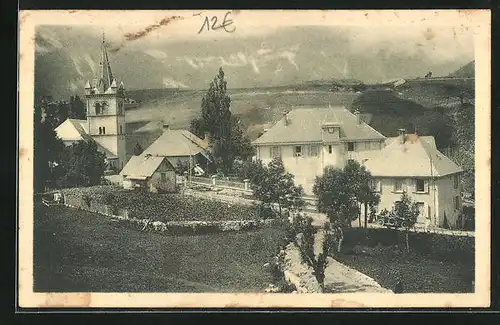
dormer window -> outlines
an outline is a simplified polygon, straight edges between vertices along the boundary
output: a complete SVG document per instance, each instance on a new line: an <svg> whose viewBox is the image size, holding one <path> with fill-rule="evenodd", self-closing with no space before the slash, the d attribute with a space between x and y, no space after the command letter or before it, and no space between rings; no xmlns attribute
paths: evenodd
<svg viewBox="0 0 500 325"><path fill-rule="evenodd" d="M297 157L301 157L302 155L302 146L295 146L295 150L294 150L296 158Z"/></svg>

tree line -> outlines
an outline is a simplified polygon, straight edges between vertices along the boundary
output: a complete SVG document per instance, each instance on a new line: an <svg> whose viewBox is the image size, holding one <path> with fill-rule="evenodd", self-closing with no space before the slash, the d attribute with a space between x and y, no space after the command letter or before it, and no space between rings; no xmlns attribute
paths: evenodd
<svg viewBox="0 0 500 325"><path fill-rule="evenodd" d="M61 101L55 102L48 98L43 98L34 108L34 192L42 192L50 188L65 187L88 186L100 184L105 170L105 155L98 151L96 143L92 141L80 141L66 147L57 135L54 129L68 118L81 119L86 119L85 105L78 96L72 96L69 102Z"/></svg>

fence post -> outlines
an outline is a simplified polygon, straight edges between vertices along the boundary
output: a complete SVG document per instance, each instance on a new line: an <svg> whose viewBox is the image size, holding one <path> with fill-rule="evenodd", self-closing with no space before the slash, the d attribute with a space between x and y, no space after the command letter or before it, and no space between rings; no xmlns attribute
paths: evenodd
<svg viewBox="0 0 500 325"><path fill-rule="evenodd" d="M213 175L211 176L212 180L212 186L214 186L215 188L216 182L216 175Z"/></svg>
<svg viewBox="0 0 500 325"><path fill-rule="evenodd" d="M249 179L245 179L243 180L244 184L244 189L247 190L249 189Z"/></svg>

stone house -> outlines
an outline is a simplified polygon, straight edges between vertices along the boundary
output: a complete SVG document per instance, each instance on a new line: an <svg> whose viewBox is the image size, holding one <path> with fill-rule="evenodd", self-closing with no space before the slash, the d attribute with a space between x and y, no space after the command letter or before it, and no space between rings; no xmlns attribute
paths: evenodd
<svg viewBox="0 0 500 325"><path fill-rule="evenodd" d="M164 157L154 156L146 154L147 155L132 156L120 173L122 180L123 188L128 189L141 188L154 193L161 192L175 192L177 189L176 175L175 170L171 163Z"/></svg>

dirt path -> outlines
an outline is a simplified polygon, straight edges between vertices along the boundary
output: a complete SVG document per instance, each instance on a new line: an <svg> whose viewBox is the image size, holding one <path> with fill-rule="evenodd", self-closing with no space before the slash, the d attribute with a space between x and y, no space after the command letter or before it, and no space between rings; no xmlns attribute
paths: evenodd
<svg viewBox="0 0 500 325"><path fill-rule="evenodd" d="M382 287L374 280L366 275L346 266L330 257L328 257L328 264L325 273L324 287L325 292L334 293L364 292L385 293L392 293L392 291Z"/></svg>
<svg viewBox="0 0 500 325"><path fill-rule="evenodd" d="M362 273L350 268L330 257L328 257L328 264L325 271L325 278L324 282L325 292L336 293L361 292L392 293L392 291L381 287L375 280ZM314 250L315 256L318 256L322 249L322 245L325 233L321 230L316 233L315 239Z"/></svg>

